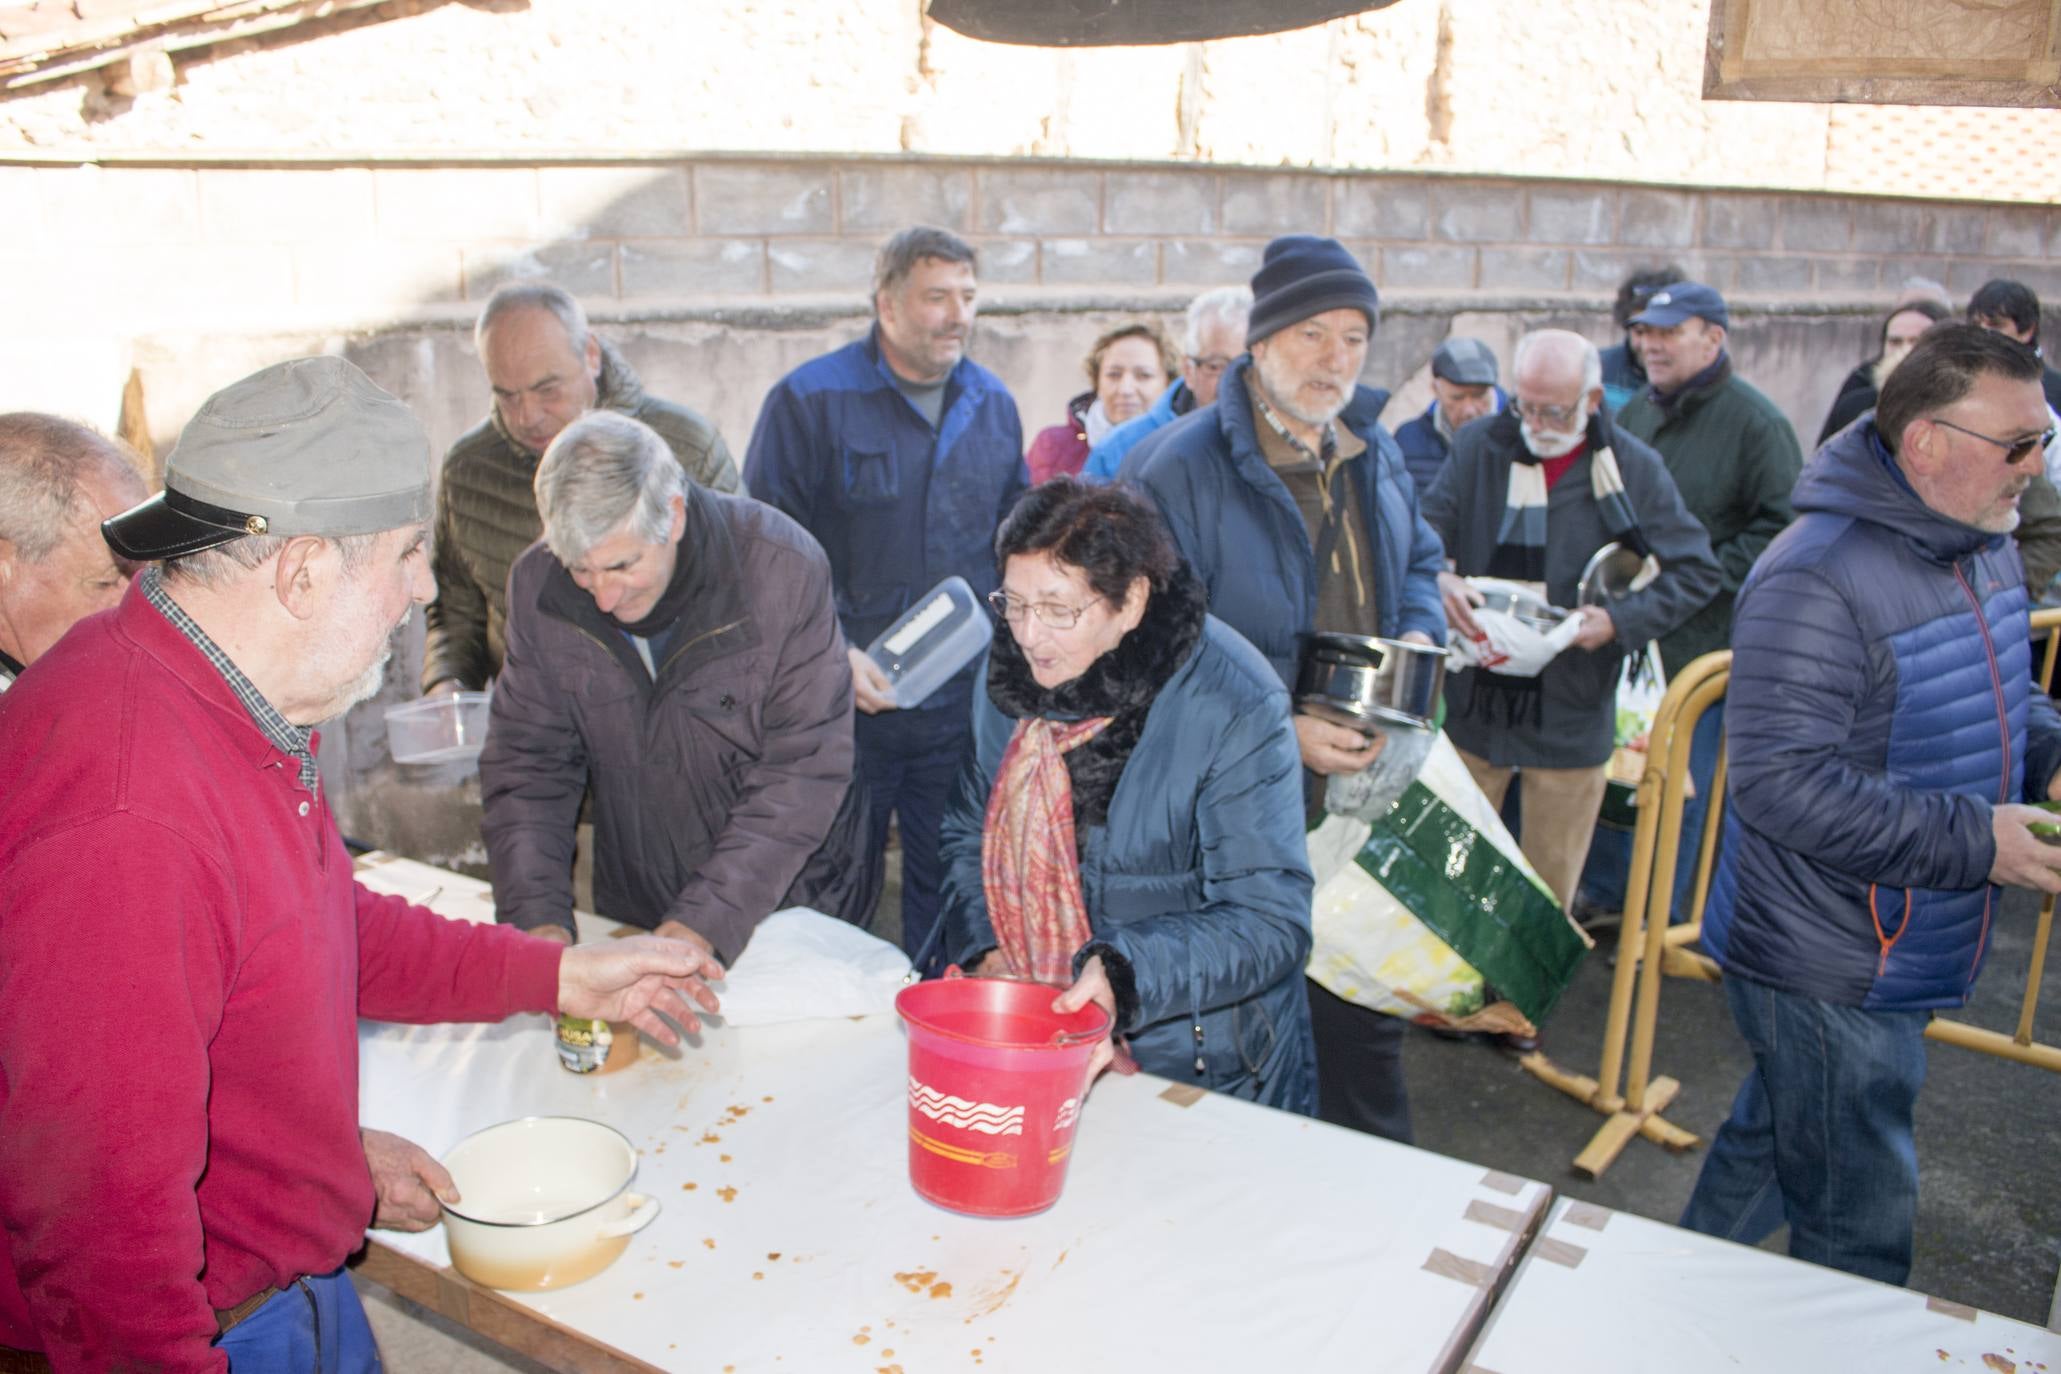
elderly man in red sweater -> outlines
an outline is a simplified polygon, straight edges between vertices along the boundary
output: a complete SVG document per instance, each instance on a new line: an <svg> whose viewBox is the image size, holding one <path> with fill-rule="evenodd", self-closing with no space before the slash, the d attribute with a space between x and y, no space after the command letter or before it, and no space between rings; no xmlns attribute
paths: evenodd
<svg viewBox="0 0 2061 1374"><path fill-rule="evenodd" d="M116 608L83 621L0 698L0 1193L0 1368L377 1371L379 1358L342 1265L375 1215L375 1188L357 1125L356 1020L496 1019L523 1010L629 1020L668 1043L677 1039L659 1011L694 1029L719 969L694 945L648 937L570 950L505 927L452 922L356 885L316 771L311 727L376 689L394 630L432 594L425 541L430 502L427 434L402 405L341 359L317 357L271 367L211 397L183 433L160 495L106 522L102 532L120 556L164 564L140 577Z"/></svg>

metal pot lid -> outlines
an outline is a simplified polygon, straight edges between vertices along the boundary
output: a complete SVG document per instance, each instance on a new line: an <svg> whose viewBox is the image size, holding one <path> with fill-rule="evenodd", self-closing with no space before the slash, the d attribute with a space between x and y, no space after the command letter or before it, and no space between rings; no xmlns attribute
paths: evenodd
<svg viewBox="0 0 2061 1374"><path fill-rule="evenodd" d="M1642 557L1617 541L1610 541L1597 550L1588 561L1579 580L1578 605L1606 606L1648 585L1659 570L1657 561L1649 557Z"/></svg>

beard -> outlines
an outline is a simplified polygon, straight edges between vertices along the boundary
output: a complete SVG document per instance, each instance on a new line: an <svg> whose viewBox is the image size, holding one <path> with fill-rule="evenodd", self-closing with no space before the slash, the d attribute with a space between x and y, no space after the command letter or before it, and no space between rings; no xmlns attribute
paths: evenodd
<svg viewBox="0 0 2061 1374"><path fill-rule="evenodd" d="M1521 420L1522 439L1528 451L1539 458L1554 458L1564 456L1580 444L1586 437L1586 415L1571 431L1566 432L1543 429L1536 426L1528 419Z"/></svg>
<svg viewBox="0 0 2061 1374"><path fill-rule="evenodd" d="M1354 384L1348 381L1339 386L1336 403L1326 406L1313 406L1300 403L1297 398L1303 379L1292 371L1285 362L1270 352L1266 356L1254 358L1254 365L1269 402L1275 408L1301 423L1320 428L1337 417L1349 402Z"/></svg>
<svg viewBox="0 0 2061 1374"><path fill-rule="evenodd" d="M379 691L392 656L390 647L356 679L345 687L339 695L339 702L334 714L339 715L356 705L373 697Z"/></svg>

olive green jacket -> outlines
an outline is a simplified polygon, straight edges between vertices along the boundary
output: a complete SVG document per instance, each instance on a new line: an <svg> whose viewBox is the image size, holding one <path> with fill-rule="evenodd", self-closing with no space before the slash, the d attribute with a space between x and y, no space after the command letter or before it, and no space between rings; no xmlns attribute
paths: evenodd
<svg viewBox="0 0 2061 1374"><path fill-rule="evenodd" d="M1727 366L1715 381L1679 393L1663 408L1646 392L1634 397L1617 417L1620 428L1658 449L1690 514L1704 525L1721 570L1720 591L1699 612L1656 641L1670 678L1700 655L1729 647L1734 598L1757 557L1793 517L1790 495L1803 463L1800 447L1791 423L1763 393L1732 374Z"/></svg>
<svg viewBox="0 0 2061 1374"><path fill-rule="evenodd" d="M2035 473L2020 500L2020 520L2014 534L2024 567L2028 598L2035 609L2040 607L2057 573L2061 573L2061 494L2043 474Z"/></svg>
<svg viewBox="0 0 2061 1374"><path fill-rule="evenodd" d="M446 680L477 690L499 672L504 657L508 574L517 557L542 535L532 484L540 456L514 439L491 408L487 417L455 442L444 460L436 502L432 567L438 595L428 608L422 683L425 691ZM651 426L666 442L691 478L704 487L729 494L739 490L738 471L727 446L712 422L693 410L648 395L630 365L604 340L596 408L617 411Z"/></svg>

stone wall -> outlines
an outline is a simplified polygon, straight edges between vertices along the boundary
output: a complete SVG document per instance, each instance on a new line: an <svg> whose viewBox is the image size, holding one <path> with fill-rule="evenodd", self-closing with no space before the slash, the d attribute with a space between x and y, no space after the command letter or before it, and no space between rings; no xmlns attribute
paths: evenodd
<svg viewBox="0 0 2061 1374"><path fill-rule="evenodd" d="M1294 229L1332 233L1351 245L1379 281L1390 309L1369 374L1384 386L1409 386L1455 312L1525 319L1547 310L1596 326L1615 283L1633 265L1672 260L1732 296L1747 322L1766 312L1837 319L1835 358L1763 378L1800 427L1813 427L1885 300L1909 273L1935 277L1963 296L1988 277L2008 274L2061 302L2061 211L2054 207L1430 174L1254 171L1173 164L1037 163L898 157L389 165L0 165L0 268L16 327L0 339L0 405L66 410L107 426L132 368L140 376L149 431L162 449L201 396L257 365L291 353L346 348L412 360L393 374L444 444L483 409L484 391L461 332L493 285L514 276L549 276L585 298L597 319L636 341L657 388L709 410L741 448L765 389L793 363L862 329L872 252L889 231L918 219L958 229L981 249L985 313L976 350L1015 387L1030 426L1052 422L1080 383L1079 355L1098 327L1128 310L1175 310L1198 289L1248 279L1269 236Z"/></svg>

